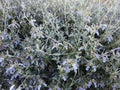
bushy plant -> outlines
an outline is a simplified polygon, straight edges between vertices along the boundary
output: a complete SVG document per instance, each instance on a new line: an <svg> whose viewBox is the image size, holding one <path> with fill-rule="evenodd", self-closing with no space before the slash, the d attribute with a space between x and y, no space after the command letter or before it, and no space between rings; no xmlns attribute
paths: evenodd
<svg viewBox="0 0 120 90"><path fill-rule="evenodd" d="M120 5L119 0L105 0L107 1L99 0L55 0L57 1L51 0L25 0L1 0L0 5L0 33L0 70L0 89L3 90L65 90L120 90L120 26L120 10L119 12Z"/></svg>

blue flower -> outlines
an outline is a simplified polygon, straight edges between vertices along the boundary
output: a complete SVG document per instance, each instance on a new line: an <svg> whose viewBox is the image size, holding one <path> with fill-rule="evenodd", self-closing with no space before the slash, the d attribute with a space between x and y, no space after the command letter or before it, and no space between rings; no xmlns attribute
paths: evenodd
<svg viewBox="0 0 120 90"><path fill-rule="evenodd" d="M31 55L30 54L30 59L33 60L33 56Z"/></svg>
<svg viewBox="0 0 120 90"><path fill-rule="evenodd" d="M78 64L81 60L82 59L77 59Z"/></svg>
<svg viewBox="0 0 120 90"><path fill-rule="evenodd" d="M67 79L67 77L66 76L62 76L62 78L65 82Z"/></svg>
<svg viewBox="0 0 120 90"><path fill-rule="evenodd" d="M95 88L97 88L97 83L95 81L94 84Z"/></svg>
<svg viewBox="0 0 120 90"><path fill-rule="evenodd" d="M87 32L90 32L91 28L89 27L86 28Z"/></svg>
<svg viewBox="0 0 120 90"><path fill-rule="evenodd" d="M90 88L92 84L92 82L90 80L87 85L88 88Z"/></svg>
<svg viewBox="0 0 120 90"><path fill-rule="evenodd" d="M45 67L45 64L43 62L41 65L42 69L46 68Z"/></svg>
<svg viewBox="0 0 120 90"><path fill-rule="evenodd" d="M14 45L13 44L9 45L13 48L14 48Z"/></svg>
<svg viewBox="0 0 120 90"><path fill-rule="evenodd" d="M92 17L88 16L87 19L87 20L90 24Z"/></svg>
<svg viewBox="0 0 120 90"><path fill-rule="evenodd" d="M6 41L7 37L7 33L5 31L2 37L2 41L4 38Z"/></svg>
<svg viewBox="0 0 120 90"><path fill-rule="evenodd" d="M78 65L77 63L73 63L72 65L75 73L77 73Z"/></svg>
<svg viewBox="0 0 120 90"><path fill-rule="evenodd" d="M0 57L0 66L4 66L4 58Z"/></svg>
<svg viewBox="0 0 120 90"><path fill-rule="evenodd" d="M93 71L96 72L97 67L95 66L93 66Z"/></svg>
<svg viewBox="0 0 120 90"><path fill-rule="evenodd" d="M104 30L108 27L107 26L106 24L102 24L102 30Z"/></svg>
<svg viewBox="0 0 120 90"><path fill-rule="evenodd" d="M100 59L100 55L98 54L96 54L96 58L99 59Z"/></svg>
<svg viewBox="0 0 120 90"><path fill-rule="evenodd" d="M81 87L80 86L78 90L85 90L85 89Z"/></svg>
<svg viewBox="0 0 120 90"><path fill-rule="evenodd" d="M116 84L115 83L112 87L113 89L111 90L117 90L118 85Z"/></svg>
<svg viewBox="0 0 120 90"><path fill-rule="evenodd" d="M70 72L70 68L67 66L64 68L67 74L68 73Z"/></svg>
<svg viewBox="0 0 120 90"><path fill-rule="evenodd" d="M96 33L99 37L99 33L97 29Z"/></svg>
<svg viewBox="0 0 120 90"><path fill-rule="evenodd" d="M87 72L90 68L90 66L87 66L86 69Z"/></svg>
<svg viewBox="0 0 120 90"><path fill-rule="evenodd" d="M16 78L20 78L21 76L21 74L17 73L13 76Z"/></svg>
<svg viewBox="0 0 120 90"><path fill-rule="evenodd" d="M37 90L41 90L41 85L38 85Z"/></svg>
<svg viewBox="0 0 120 90"><path fill-rule="evenodd" d="M108 38L108 42L114 41L113 40L113 36L111 34Z"/></svg>
<svg viewBox="0 0 120 90"><path fill-rule="evenodd" d="M105 55L103 58L103 63L105 63L107 61L107 57Z"/></svg>
<svg viewBox="0 0 120 90"><path fill-rule="evenodd" d="M99 85L100 87L104 88L105 86L104 82L100 82Z"/></svg>
<svg viewBox="0 0 120 90"><path fill-rule="evenodd" d="M28 62L24 62L24 66L29 66L31 64Z"/></svg>
<svg viewBox="0 0 120 90"><path fill-rule="evenodd" d="M37 38L37 34L35 32L33 35L34 40L35 39Z"/></svg>
<svg viewBox="0 0 120 90"><path fill-rule="evenodd" d="M8 68L6 72L9 74L14 74L15 72L16 71L14 66L10 66L12 67Z"/></svg>
<svg viewBox="0 0 120 90"><path fill-rule="evenodd" d="M62 65L65 65L67 62L68 61L63 61Z"/></svg>

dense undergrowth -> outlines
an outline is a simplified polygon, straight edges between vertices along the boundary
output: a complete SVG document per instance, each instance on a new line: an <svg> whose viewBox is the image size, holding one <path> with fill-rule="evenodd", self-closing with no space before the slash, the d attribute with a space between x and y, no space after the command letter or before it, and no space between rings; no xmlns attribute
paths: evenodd
<svg viewBox="0 0 120 90"><path fill-rule="evenodd" d="M120 5L119 0L25 0L1 0L0 3L0 90L120 90L120 9L119 11Z"/></svg>

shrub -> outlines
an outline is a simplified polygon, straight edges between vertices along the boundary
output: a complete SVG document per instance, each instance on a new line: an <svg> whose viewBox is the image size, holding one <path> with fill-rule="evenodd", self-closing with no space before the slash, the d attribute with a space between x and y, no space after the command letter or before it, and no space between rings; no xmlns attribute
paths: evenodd
<svg viewBox="0 0 120 90"><path fill-rule="evenodd" d="M28 0L24 1L24 0L19 1L15 0L2 0L0 3L1 4L0 11L1 20L0 27L1 32L0 59L0 88L6 90L10 89L11 90L104 90L116 90L120 89L120 30L119 26L120 24L119 9L119 5L118 0L114 0L114 2L109 1L101 2L104 0L92 0L91 2L88 0L70 0L72 1L64 0L59 0L55 1L51 0L35 0L37 1Z"/></svg>

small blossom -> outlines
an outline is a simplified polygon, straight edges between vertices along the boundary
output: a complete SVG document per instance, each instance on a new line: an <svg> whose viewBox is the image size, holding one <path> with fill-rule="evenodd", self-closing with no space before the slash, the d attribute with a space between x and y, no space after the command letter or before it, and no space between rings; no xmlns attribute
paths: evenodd
<svg viewBox="0 0 120 90"><path fill-rule="evenodd" d="M82 14L82 11L78 11L76 12L77 16L82 16L83 12Z"/></svg>
<svg viewBox="0 0 120 90"><path fill-rule="evenodd" d="M7 39L12 40L12 37L10 36L7 37L9 38Z"/></svg>
<svg viewBox="0 0 120 90"><path fill-rule="evenodd" d="M0 57L0 62L1 64L4 60L4 58Z"/></svg>
<svg viewBox="0 0 120 90"><path fill-rule="evenodd" d="M67 74L68 73L70 72L70 68L67 66L64 68Z"/></svg>
<svg viewBox="0 0 120 90"><path fill-rule="evenodd" d="M1 64L0 62L0 66L4 67L2 66L4 66L4 62L2 62Z"/></svg>
<svg viewBox="0 0 120 90"><path fill-rule="evenodd" d="M10 84L12 84L13 82L10 78L8 82Z"/></svg>
<svg viewBox="0 0 120 90"><path fill-rule="evenodd" d="M31 64L28 62L24 62L24 66L29 66Z"/></svg>
<svg viewBox="0 0 120 90"><path fill-rule="evenodd" d="M97 49L97 50L99 54L103 53L104 49L102 46L98 46Z"/></svg>
<svg viewBox="0 0 120 90"><path fill-rule="evenodd" d="M96 54L96 58L99 59L100 59L100 55L98 54Z"/></svg>
<svg viewBox="0 0 120 90"><path fill-rule="evenodd" d="M34 82L31 80L29 80L29 84L32 84Z"/></svg>
<svg viewBox="0 0 120 90"><path fill-rule="evenodd" d="M89 33L91 28L89 27L88 27L86 29Z"/></svg>
<svg viewBox="0 0 120 90"><path fill-rule="evenodd" d="M37 34L35 32L33 35L34 40L35 39L37 38Z"/></svg>
<svg viewBox="0 0 120 90"><path fill-rule="evenodd" d="M67 62L68 61L63 61L62 65L65 65Z"/></svg>
<svg viewBox="0 0 120 90"><path fill-rule="evenodd" d="M97 88L97 83L95 81L94 84L95 88Z"/></svg>
<svg viewBox="0 0 120 90"><path fill-rule="evenodd" d="M90 24L92 17L88 16L87 19L87 20Z"/></svg>
<svg viewBox="0 0 120 90"><path fill-rule="evenodd" d="M39 65L38 61L36 61L35 64L37 67Z"/></svg>
<svg viewBox="0 0 120 90"><path fill-rule="evenodd" d="M16 78L20 78L21 76L21 74L17 73L13 76Z"/></svg>
<svg viewBox="0 0 120 90"><path fill-rule="evenodd" d="M104 30L108 27L107 26L106 24L102 24L102 30Z"/></svg>
<svg viewBox="0 0 120 90"><path fill-rule="evenodd" d="M47 87L47 85L44 81L42 84L46 87Z"/></svg>
<svg viewBox="0 0 120 90"><path fill-rule="evenodd" d="M41 90L41 85L38 85L37 90Z"/></svg>
<svg viewBox="0 0 120 90"><path fill-rule="evenodd" d="M9 45L13 48L14 48L14 45L13 44Z"/></svg>
<svg viewBox="0 0 120 90"><path fill-rule="evenodd" d="M93 75L94 79L100 79L101 76L96 74Z"/></svg>
<svg viewBox="0 0 120 90"><path fill-rule="evenodd" d="M77 62L80 62L81 60L82 59L77 59Z"/></svg>
<svg viewBox="0 0 120 90"><path fill-rule="evenodd" d="M87 87L90 88L92 84L91 80L89 83L88 81Z"/></svg>
<svg viewBox="0 0 120 90"><path fill-rule="evenodd" d="M60 87L56 85L54 88L56 89L54 90L61 90L61 88Z"/></svg>
<svg viewBox="0 0 120 90"><path fill-rule="evenodd" d="M52 90L52 88L47 89L50 90Z"/></svg>
<svg viewBox="0 0 120 90"><path fill-rule="evenodd" d="M107 60L107 57L104 56L103 58L103 62L104 64Z"/></svg>
<svg viewBox="0 0 120 90"><path fill-rule="evenodd" d="M34 25L36 20L34 19L33 19L28 22L34 27L36 25Z"/></svg>
<svg viewBox="0 0 120 90"><path fill-rule="evenodd" d="M5 31L4 34L2 36L2 40L7 39L7 33Z"/></svg>
<svg viewBox="0 0 120 90"><path fill-rule="evenodd" d="M72 65L75 73L77 73L78 65L77 63L73 63Z"/></svg>
<svg viewBox="0 0 120 90"><path fill-rule="evenodd" d="M113 38L111 34L108 38L109 43L110 42L113 41Z"/></svg>
<svg viewBox="0 0 120 90"><path fill-rule="evenodd" d="M9 74L14 74L15 73L15 69L14 66L10 66L12 67L8 68L6 72Z"/></svg>
<svg viewBox="0 0 120 90"><path fill-rule="evenodd" d="M21 4L22 9L25 10L26 8L25 3L23 1Z"/></svg>
<svg viewBox="0 0 120 90"><path fill-rule="evenodd" d="M78 49L80 51L85 48L81 47Z"/></svg>
<svg viewBox="0 0 120 90"><path fill-rule="evenodd" d="M100 87L104 88L105 86L104 82L100 82L99 85Z"/></svg>
<svg viewBox="0 0 120 90"><path fill-rule="evenodd" d="M64 75L62 78L65 82L67 79Z"/></svg>
<svg viewBox="0 0 120 90"><path fill-rule="evenodd" d="M30 59L33 60L33 56L31 54Z"/></svg>
<svg viewBox="0 0 120 90"><path fill-rule="evenodd" d="M81 87L80 86L78 90L85 90L85 89Z"/></svg>
<svg viewBox="0 0 120 90"><path fill-rule="evenodd" d="M115 83L112 87L113 89L111 90L117 90L118 85L116 84Z"/></svg>
<svg viewBox="0 0 120 90"><path fill-rule="evenodd" d="M95 66L93 66L93 71L96 72L97 67Z"/></svg>
<svg viewBox="0 0 120 90"><path fill-rule="evenodd" d="M99 33L97 29L96 33L99 37Z"/></svg>
<svg viewBox="0 0 120 90"><path fill-rule="evenodd" d="M86 69L87 72L90 68L90 66L87 66Z"/></svg>
<svg viewBox="0 0 120 90"><path fill-rule="evenodd" d="M15 85L12 85L9 90L15 90Z"/></svg>
<svg viewBox="0 0 120 90"><path fill-rule="evenodd" d="M43 69L45 68L45 64L43 62L41 65L42 70Z"/></svg>

